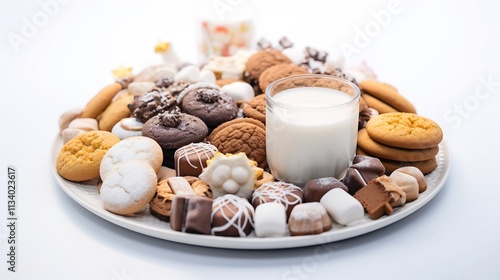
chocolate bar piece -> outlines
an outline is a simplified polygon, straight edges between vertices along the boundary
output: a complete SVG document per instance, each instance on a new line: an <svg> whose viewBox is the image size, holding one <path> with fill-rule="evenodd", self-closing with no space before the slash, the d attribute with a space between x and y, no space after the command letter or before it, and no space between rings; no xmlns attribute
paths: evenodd
<svg viewBox="0 0 500 280"><path fill-rule="evenodd" d="M385 171L385 167L378 158L370 157L371 156L356 155L353 160L353 164L348 168L347 172L344 177L341 181L347 186L349 194L354 195L357 191L363 187L369 182L374 179L384 175Z"/></svg>
<svg viewBox="0 0 500 280"><path fill-rule="evenodd" d="M172 229L178 231L190 233L210 234L211 226L211 219L212 199L201 196L190 196L176 195L173 200L170 216L170 224Z"/></svg>

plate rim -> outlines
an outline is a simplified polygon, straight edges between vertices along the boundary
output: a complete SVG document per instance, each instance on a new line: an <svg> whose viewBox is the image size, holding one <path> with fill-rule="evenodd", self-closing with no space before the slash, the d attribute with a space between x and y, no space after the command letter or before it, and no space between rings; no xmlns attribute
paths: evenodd
<svg viewBox="0 0 500 280"><path fill-rule="evenodd" d="M165 221L165 228L142 223L132 216L123 216L111 213L103 208L97 209L82 197L70 189L82 183L67 181L58 174L56 168L56 162L59 151L63 144L61 137L57 136L54 141L51 153L51 169L60 188L72 199L85 209L97 216L109 222L126 229L145 235L173 242L204 247L228 249L259 250L280 249L295 248L318 245L339 241L363 235L377 230L401 220L415 212L433 199L446 183L450 169L450 152L448 144L444 139L439 145L439 152L437 156L443 159L438 161L438 166L434 172L440 172L435 186L428 186L426 192L420 194L417 200L395 209L394 213L389 216L385 215L378 219L357 225L335 228L327 232L315 235L274 237L228 237L177 232L171 229ZM89 184L89 187L98 186Z"/></svg>

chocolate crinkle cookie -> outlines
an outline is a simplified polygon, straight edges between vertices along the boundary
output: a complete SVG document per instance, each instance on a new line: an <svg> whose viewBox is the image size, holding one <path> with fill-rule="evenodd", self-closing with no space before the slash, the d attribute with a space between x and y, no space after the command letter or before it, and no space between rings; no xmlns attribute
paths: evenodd
<svg viewBox="0 0 500 280"><path fill-rule="evenodd" d="M158 90L154 90L147 93L142 97L135 100L136 105L132 104L129 108L133 108L133 115L138 121L145 122L154 116L164 112L177 106L177 102L175 98L171 94L157 91Z"/></svg>

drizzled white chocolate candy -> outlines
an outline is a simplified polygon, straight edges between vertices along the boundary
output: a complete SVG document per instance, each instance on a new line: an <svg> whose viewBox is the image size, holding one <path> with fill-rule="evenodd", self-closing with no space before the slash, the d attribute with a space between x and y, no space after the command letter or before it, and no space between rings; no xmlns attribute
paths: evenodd
<svg viewBox="0 0 500 280"><path fill-rule="evenodd" d="M211 234L216 235L225 236L244 237L251 233L254 227L254 208L246 199L231 194L227 194L213 200L211 217L212 223Z"/></svg>
<svg viewBox="0 0 500 280"><path fill-rule="evenodd" d="M192 143L182 147L176 150L174 157L175 167L177 176L199 176L207 165L207 160L208 160L215 156L217 149L214 145L209 144L200 142L201 143Z"/></svg>
<svg viewBox="0 0 500 280"><path fill-rule="evenodd" d="M272 202L276 202L281 204L286 207L287 216L290 214L294 206L302 203L303 198L303 194L301 188L292 184L283 182L269 182L264 184L254 191L252 195L252 204L255 208L261 204Z"/></svg>

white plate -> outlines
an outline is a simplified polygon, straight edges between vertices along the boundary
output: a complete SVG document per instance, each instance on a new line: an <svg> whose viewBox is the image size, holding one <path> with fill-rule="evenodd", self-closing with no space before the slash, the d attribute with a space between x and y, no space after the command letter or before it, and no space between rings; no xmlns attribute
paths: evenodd
<svg viewBox="0 0 500 280"><path fill-rule="evenodd" d="M259 238L253 235L244 238L234 237L225 237L177 232L171 229L169 224L158 219L150 214L149 209L138 215L131 217L120 216L106 211L102 206L96 184L82 184L68 181L59 176L55 170L55 163L58 153L62 146L62 141L59 136L54 142L52 150L52 170L60 186L71 198L82 206L96 215L114 224L139 233L166 240L194 245L219 248L242 249L266 249L291 248L323 244L362 235L386 226L406 217L417 210L431 200L443 187L449 172L449 150L447 144L443 141L439 146L440 150L436 158L438 168L426 176L428 187L426 191L420 194L418 199L394 210L393 214L389 216L383 216L375 221L366 216L355 225L346 227L334 224L331 230L318 235L277 237L269 238Z"/></svg>

